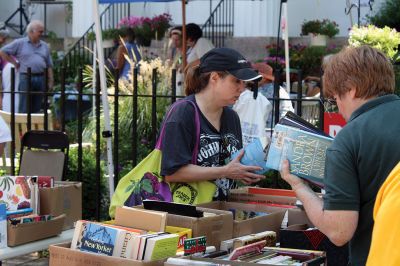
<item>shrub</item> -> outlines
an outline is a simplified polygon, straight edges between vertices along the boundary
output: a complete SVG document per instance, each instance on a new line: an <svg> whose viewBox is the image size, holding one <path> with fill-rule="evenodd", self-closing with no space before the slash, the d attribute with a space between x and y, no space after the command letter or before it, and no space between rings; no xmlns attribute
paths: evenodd
<svg viewBox="0 0 400 266"><path fill-rule="evenodd" d="M315 35L321 34L319 35L326 35L330 37L330 38L338 34L339 32L338 24L334 21L328 20L329 19L325 19L323 20L316 20L304 21L302 25L301 35L307 35L311 33Z"/></svg>
<svg viewBox="0 0 400 266"><path fill-rule="evenodd" d="M379 11L373 16L369 16L367 17L368 21L376 26L381 27L387 26L393 28L395 28L399 33L400 31L400 0L386 0L388 1L384 1L380 7Z"/></svg>

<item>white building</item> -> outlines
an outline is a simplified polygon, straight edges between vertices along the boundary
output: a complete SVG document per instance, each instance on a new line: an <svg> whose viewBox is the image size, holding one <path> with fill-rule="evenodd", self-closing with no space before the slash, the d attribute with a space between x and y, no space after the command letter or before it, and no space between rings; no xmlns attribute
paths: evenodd
<svg viewBox="0 0 400 266"><path fill-rule="evenodd" d="M46 20L46 30L56 33L58 37L79 37L88 29L92 22L92 0L55 1L46 5L34 1L22 0L25 12L30 19ZM248 37L275 36L277 32L280 0L234 0L234 37ZM348 36L348 30L351 26L350 15L345 14L346 3L351 2L359 3L357 0L287 0L289 37L299 37L301 24L304 20L328 18L335 21L339 24L340 30L339 36ZM182 24L181 1L161 3L134 3L131 7L131 14L139 16L151 16L166 12L171 14L175 24ZM218 4L218 0L189 0L186 9L186 21L203 24L209 16L211 10ZM0 0L0 21L6 21L19 6L19 0ZM365 15L370 13L367 0L361 0L361 21L364 21ZM350 13L353 19L353 24L357 24L357 10L355 6ZM375 12L384 0L374 0L372 7ZM19 11L10 21L19 25ZM71 2L72 16L71 22L67 22L70 14L67 2Z"/></svg>

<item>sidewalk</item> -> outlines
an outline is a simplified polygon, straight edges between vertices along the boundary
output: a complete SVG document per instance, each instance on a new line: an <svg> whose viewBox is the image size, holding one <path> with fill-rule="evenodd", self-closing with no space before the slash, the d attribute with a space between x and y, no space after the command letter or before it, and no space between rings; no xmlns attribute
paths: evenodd
<svg viewBox="0 0 400 266"><path fill-rule="evenodd" d="M38 253L35 252L27 255L16 258L5 260L2 262L2 266L14 266L18 265L35 266L48 266L49 264L49 259L47 258L39 258Z"/></svg>

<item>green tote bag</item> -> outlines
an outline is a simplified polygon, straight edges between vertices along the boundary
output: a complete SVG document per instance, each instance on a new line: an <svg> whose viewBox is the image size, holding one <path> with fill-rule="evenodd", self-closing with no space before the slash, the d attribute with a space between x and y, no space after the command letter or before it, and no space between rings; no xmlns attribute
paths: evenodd
<svg viewBox="0 0 400 266"><path fill-rule="evenodd" d="M161 131L154 150L133 169L130 172L120 179L111 200L109 212L111 218L115 217L115 210L117 206L132 206L141 205L144 199L148 199L189 204L194 205L212 201L214 195L216 190L216 186L214 182L209 181L205 181L182 183L167 183L160 174L161 168L162 153L161 146L165 133L165 124L162 125ZM197 165L197 159L200 136L200 124L199 111L197 107L192 101L186 100L180 100L171 106L165 120L170 116L176 106L184 102L191 103L195 110L196 141L192 157L192 163Z"/></svg>

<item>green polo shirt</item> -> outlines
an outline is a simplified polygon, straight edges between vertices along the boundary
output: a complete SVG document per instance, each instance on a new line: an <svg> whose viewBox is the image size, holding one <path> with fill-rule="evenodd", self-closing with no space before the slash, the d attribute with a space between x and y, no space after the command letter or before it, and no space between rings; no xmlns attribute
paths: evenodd
<svg viewBox="0 0 400 266"><path fill-rule="evenodd" d="M365 265L370 247L373 224L373 207L378 190L390 172L400 160L400 121L398 117L400 113L400 98L395 95L385 95L371 100L367 102L352 113L347 125L339 132L331 146L327 151L325 173L325 184L326 194L324 198L324 210L353 210L359 212L358 225L354 235L349 244L350 252L350 260L353 265Z"/></svg>

